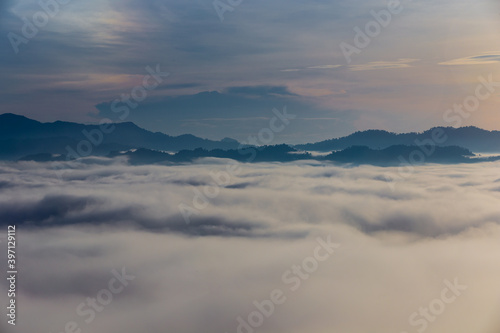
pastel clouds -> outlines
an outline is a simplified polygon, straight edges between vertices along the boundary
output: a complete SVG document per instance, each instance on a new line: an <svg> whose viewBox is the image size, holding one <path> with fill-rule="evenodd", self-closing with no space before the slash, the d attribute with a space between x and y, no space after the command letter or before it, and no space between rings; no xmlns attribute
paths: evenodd
<svg viewBox="0 0 500 333"><path fill-rule="evenodd" d="M479 55L471 56L455 59L450 60L439 63L440 65L453 66L481 65L495 64L500 62L500 52L498 53L487 53Z"/></svg>
<svg viewBox="0 0 500 333"><path fill-rule="evenodd" d="M393 69L397 69L413 67L411 64L419 61L419 59L399 59L395 61L375 61L363 64L357 65L353 65L349 66L350 70L355 71L378 70Z"/></svg>

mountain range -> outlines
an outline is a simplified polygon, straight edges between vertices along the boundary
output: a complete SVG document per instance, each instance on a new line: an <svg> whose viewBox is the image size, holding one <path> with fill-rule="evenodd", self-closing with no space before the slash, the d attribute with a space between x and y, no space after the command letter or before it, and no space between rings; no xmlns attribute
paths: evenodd
<svg viewBox="0 0 500 333"><path fill-rule="evenodd" d="M396 166L404 164L414 164L433 163L446 164L486 162L500 160L500 156L484 157L476 156L467 149L455 146L436 147L431 154L425 155L419 146L396 145L380 150L375 150L365 146L354 146L341 151L336 151L326 155L313 156L309 153L300 151L285 144L271 146L249 147L238 150L223 150L219 149L207 150L200 148L193 150L185 150L175 153L160 152L143 148L124 152L112 152L107 157L125 157L131 165L158 164L167 164L190 163L200 158L225 158L244 163L259 162L288 162L302 160L309 160L326 161L341 164L360 165L365 164L381 166ZM48 154L25 157L24 160L48 161L52 160Z"/></svg>
<svg viewBox="0 0 500 333"><path fill-rule="evenodd" d="M500 152L500 131L489 131L475 127L470 126L457 128L451 127L435 127L421 133L412 132L399 134L381 130L375 130L359 131L347 136L339 138L331 139L315 143L304 144L295 146L297 149L309 151L319 151L326 152L345 149L355 145L366 146L372 149L384 149L394 145L419 145L418 142L424 142L428 140L432 140L434 133L439 132L443 142L437 142L433 140L437 146L459 146L470 150L476 153L487 153Z"/></svg>
<svg viewBox="0 0 500 333"><path fill-rule="evenodd" d="M76 150L79 143L83 141L91 142L93 139L92 150L92 155L108 155L111 151L144 148L165 151L176 151L199 148L208 149L237 149L240 145L238 141L228 138L218 141L203 139L192 135L170 136L163 133L147 131L130 122L116 123L108 126L114 130L104 133L99 125L87 125L69 122L58 121L50 123L43 123L21 116L8 113L0 115L0 159L7 160L17 159L27 155L44 153L68 155L67 146Z"/></svg>
<svg viewBox="0 0 500 333"><path fill-rule="evenodd" d="M421 133L412 133L398 134L380 130L372 130L357 132L345 137L315 143L292 146L284 144L271 146L253 147L241 144L235 140L227 138L217 141L200 138L192 135L170 136L163 133L147 131L130 122L99 125L88 125L58 121L50 123L43 123L21 116L8 113L0 115L0 160L63 161L89 155L113 157L122 156L127 158L131 164L170 163L185 163L204 157L227 158L243 162L285 162L304 159L312 159L340 163L386 165L398 165L404 160L418 159L417 163L463 163L498 160L498 157L478 158L471 152L500 152L500 131L488 131L474 127L453 128L449 127L437 127ZM325 151L331 154L314 157L309 151ZM79 155L75 152L79 149L88 151L85 155Z"/></svg>

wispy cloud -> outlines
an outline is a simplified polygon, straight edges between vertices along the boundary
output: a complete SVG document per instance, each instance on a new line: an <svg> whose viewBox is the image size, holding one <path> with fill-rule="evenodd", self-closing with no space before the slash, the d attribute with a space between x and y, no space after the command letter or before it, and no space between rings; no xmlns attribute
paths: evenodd
<svg viewBox="0 0 500 333"><path fill-rule="evenodd" d="M334 69L342 67L344 65L318 65L314 66L311 66L303 68L299 68L283 69L279 71L283 72L297 72L310 69Z"/></svg>
<svg viewBox="0 0 500 333"><path fill-rule="evenodd" d="M342 65L318 65L320 66L316 66L306 67L309 69L332 69L342 67Z"/></svg>
<svg viewBox="0 0 500 333"><path fill-rule="evenodd" d="M491 53L485 54L466 57L450 60L444 62L438 63L441 65L451 66L460 65L478 65L491 64L500 62L500 52Z"/></svg>
<svg viewBox="0 0 500 333"><path fill-rule="evenodd" d="M419 61L419 59L399 59L395 61L378 61L370 62L365 64L349 66L350 70L355 71L375 70L386 69L395 69L413 67L409 64Z"/></svg>

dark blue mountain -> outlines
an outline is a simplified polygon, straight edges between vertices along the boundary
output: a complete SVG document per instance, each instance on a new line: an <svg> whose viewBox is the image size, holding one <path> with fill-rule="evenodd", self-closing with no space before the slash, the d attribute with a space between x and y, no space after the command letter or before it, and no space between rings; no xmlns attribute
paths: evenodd
<svg viewBox="0 0 500 333"><path fill-rule="evenodd" d="M67 145L76 151L79 142L90 140L83 133L93 133L92 155L106 155L115 150L127 150L137 148L143 148L167 151L176 151L199 148L210 149L237 149L240 144L235 140L226 138L220 141L207 140L188 134L174 137L158 132L154 133L143 129L130 122L112 124L115 129L106 134L101 132L99 125L87 125L75 123L58 121L51 123L43 123L21 116L7 113L0 115L0 159L16 159L24 156L42 153L57 154L67 154ZM96 133L102 133L102 137Z"/></svg>
<svg viewBox="0 0 500 333"><path fill-rule="evenodd" d="M348 136L319 142L294 146L298 149L309 151L320 151L325 152L341 150L354 146L365 146L374 149L383 149L395 145L406 145L408 146L417 145L421 142L431 140L438 146L456 146L463 147L477 153L500 152L500 131L488 131L473 126L457 128L449 127L436 127L421 133L406 133L400 134L379 130L358 131ZM437 131L441 132L442 136L445 140L441 142L436 142L433 138L433 134Z"/></svg>
<svg viewBox="0 0 500 333"><path fill-rule="evenodd" d="M239 151L240 144L236 140L226 139L219 141L206 140L190 135L183 135L174 137L161 133L154 133L143 129L130 122L112 124L113 130L103 133L98 125L86 125L59 121L51 123L43 123L13 114L2 114L0 118L0 159L9 160L59 161L76 158L68 153L68 148L75 150L83 142L87 142L87 146L92 142L90 155L105 156L127 156L131 164L145 164L165 162L186 163L204 157L227 158L243 162L287 162L304 159L313 159L338 163L388 165L397 165L402 163L402 159L407 161L424 156L422 162L443 163L464 163L485 161L498 159L472 158L472 151L481 152L499 151L500 131L486 131L475 127L453 128L437 128L421 133L398 134L377 130L357 132L347 137L293 147L286 145L279 145L259 147L247 147ZM417 146L422 143L429 143L436 131L440 131L441 138L446 137L438 146ZM326 150L334 152L324 157L314 157L308 153L300 153L299 148L303 150Z"/></svg>
<svg viewBox="0 0 500 333"><path fill-rule="evenodd" d="M256 147L251 147L239 150L221 150L223 149L208 150L200 148L193 150L183 150L176 153L172 154L145 149L141 149L125 152L113 152L108 155L109 157L126 156L131 164L135 165L157 163L163 162L180 163L188 163L200 158L204 158L208 157L232 159L241 162L288 162L307 159L312 159L311 155L307 153L299 153L293 148L287 145L284 144L280 145Z"/></svg>
<svg viewBox="0 0 500 333"><path fill-rule="evenodd" d="M432 153L426 154L417 146L395 145L384 149L379 150L375 150L365 146L354 146L341 151L333 152L325 157L326 160L342 163L361 164L367 164L383 166L394 166L408 163L409 164L438 163L442 164L465 163L484 161L484 159L471 159L475 155L467 149L458 146L436 147Z"/></svg>
<svg viewBox="0 0 500 333"><path fill-rule="evenodd" d="M199 148L194 150L185 150L172 154L145 149L125 152L113 152L108 157L124 156L128 158L130 164L136 165L156 163L188 163L200 158L214 157L231 159L241 162L288 162L300 160L312 160L327 161L342 164L358 165L367 164L381 166L396 166L408 163L412 164L437 163L442 164L473 163L499 160L500 157L479 158L467 149L455 146L443 147L437 147L432 154L424 155L419 146L409 146L401 145L393 146L380 150L374 150L365 146L354 146L338 152L333 152L326 156L313 157L310 153L302 153L287 145L276 145L274 146L253 147L240 150L207 150ZM424 156L418 159L414 156Z"/></svg>

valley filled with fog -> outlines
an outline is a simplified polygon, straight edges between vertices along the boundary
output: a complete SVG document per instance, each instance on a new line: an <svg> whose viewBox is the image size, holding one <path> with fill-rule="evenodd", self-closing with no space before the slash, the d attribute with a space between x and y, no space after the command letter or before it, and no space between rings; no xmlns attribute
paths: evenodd
<svg viewBox="0 0 500 333"><path fill-rule="evenodd" d="M129 166L123 158L92 157L74 162L65 170L54 170L51 163L21 162L0 163L0 220L5 230L8 223L17 225L19 279L17 300L21 316L15 329L20 332L156 332L250 333L407 332L499 333L500 287L498 280L500 273L500 187L499 162L445 165L430 164L417 166L393 182L387 174L398 174L397 167L343 167L319 161L242 164L225 159L205 158L192 164ZM0 282L0 293L7 293L7 281ZM93 307L87 298L98 300Z"/></svg>

